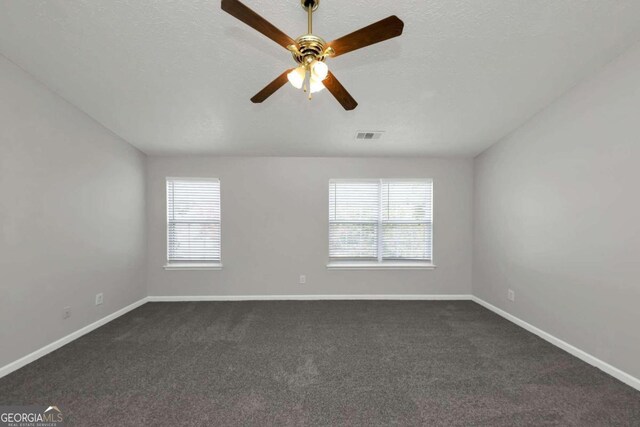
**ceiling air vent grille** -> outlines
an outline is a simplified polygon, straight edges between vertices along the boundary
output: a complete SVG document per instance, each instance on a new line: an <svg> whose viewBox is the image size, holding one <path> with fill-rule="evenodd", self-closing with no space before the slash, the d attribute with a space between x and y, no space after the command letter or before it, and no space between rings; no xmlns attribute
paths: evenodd
<svg viewBox="0 0 640 427"><path fill-rule="evenodd" d="M385 131L358 131L356 134L356 140L377 140L381 139L384 132Z"/></svg>

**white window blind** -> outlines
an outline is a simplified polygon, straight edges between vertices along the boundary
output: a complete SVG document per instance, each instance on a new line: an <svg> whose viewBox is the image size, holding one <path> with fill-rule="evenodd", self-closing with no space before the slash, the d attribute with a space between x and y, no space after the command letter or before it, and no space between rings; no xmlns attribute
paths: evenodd
<svg viewBox="0 0 640 427"><path fill-rule="evenodd" d="M329 187L329 255L332 261L419 261L432 262L432 222L433 184L431 180L331 180Z"/></svg>
<svg viewBox="0 0 640 427"><path fill-rule="evenodd" d="M220 182L216 179L181 179L167 178L167 233L168 263L221 263L221 221L220 198Z"/></svg>

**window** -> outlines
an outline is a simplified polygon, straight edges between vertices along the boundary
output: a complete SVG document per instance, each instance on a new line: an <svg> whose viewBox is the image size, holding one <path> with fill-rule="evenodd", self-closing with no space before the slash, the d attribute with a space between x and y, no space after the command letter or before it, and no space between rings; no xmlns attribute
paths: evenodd
<svg viewBox="0 0 640 427"><path fill-rule="evenodd" d="M220 199L220 181L215 179L168 178L166 182L167 194L167 268L198 268L217 267L221 266L221 222Z"/></svg>
<svg viewBox="0 0 640 427"><path fill-rule="evenodd" d="M432 206L433 184L431 180L331 180L329 186L329 247L330 267L342 267L375 266L382 267L395 266L432 267Z"/></svg>

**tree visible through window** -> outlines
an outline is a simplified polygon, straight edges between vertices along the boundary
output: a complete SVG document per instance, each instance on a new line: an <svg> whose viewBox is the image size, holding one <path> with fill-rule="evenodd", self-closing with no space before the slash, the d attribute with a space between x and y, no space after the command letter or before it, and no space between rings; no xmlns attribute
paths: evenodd
<svg viewBox="0 0 640 427"><path fill-rule="evenodd" d="M433 184L431 180L331 180L329 187L329 256L332 261L373 261L377 262L392 261L432 261L432 206Z"/></svg>

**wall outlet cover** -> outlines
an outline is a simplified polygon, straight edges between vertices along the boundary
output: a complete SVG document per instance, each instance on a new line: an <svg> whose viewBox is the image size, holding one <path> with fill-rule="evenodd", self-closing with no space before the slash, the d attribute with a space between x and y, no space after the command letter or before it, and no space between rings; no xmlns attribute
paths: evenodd
<svg viewBox="0 0 640 427"><path fill-rule="evenodd" d="M71 307L64 307L63 312L63 319L69 319L67 318L71 317Z"/></svg>
<svg viewBox="0 0 640 427"><path fill-rule="evenodd" d="M99 305L103 304L103 293L97 293L95 299L95 305Z"/></svg>
<svg viewBox="0 0 640 427"><path fill-rule="evenodd" d="M300 275L299 278L299 284L306 284L306 275Z"/></svg>
<svg viewBox="0 0 640 427"><path fill-rule="evenodd" d="M514 302L515 300L515 292L511 289L509 289L508 292L507 296L508 300Z"/></svg>

